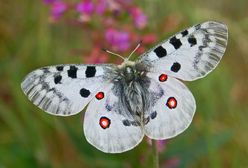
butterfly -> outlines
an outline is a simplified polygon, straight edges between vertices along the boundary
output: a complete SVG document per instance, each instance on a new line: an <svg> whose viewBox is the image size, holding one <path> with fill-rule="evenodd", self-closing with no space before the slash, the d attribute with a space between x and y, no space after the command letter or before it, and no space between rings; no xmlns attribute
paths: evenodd
<svg viewBox="0 0 248 168"><path fill-rule="evenodd" d="M189 90L180 80L187 81L192 81L204 77L216 67L220 61L226 49L228 37L228 30L226 25L222 23L214 21L208 21L193 26L178 33L167 40L163 41L143 54L135 61L131 61L127 58L124 58L124 62L120 65L110 64L73 64L49 66L35 70L27 75L21 84L22 89L30 101L49 114L60 116L68 116L77 114L87 106L84 118L83 127L85 136L88 142L101 151L108 153L119 153L130 150L139 144L145 135L152 139L160 140L174 137L183 132L191 124L196 108L196 103L192 94Z"/></svg>

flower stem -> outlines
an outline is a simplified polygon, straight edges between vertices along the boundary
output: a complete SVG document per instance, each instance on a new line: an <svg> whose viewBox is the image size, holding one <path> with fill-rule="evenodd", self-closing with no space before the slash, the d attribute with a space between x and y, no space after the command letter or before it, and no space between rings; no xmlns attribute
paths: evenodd
<svg viewBox="0 0 248 168"><path fill-rule="evenodd" d="M156 140L152 140L152 144L153 156L153 163L154 167L153 165L154 168L159 168L159 155L156 143Z"/></svg>

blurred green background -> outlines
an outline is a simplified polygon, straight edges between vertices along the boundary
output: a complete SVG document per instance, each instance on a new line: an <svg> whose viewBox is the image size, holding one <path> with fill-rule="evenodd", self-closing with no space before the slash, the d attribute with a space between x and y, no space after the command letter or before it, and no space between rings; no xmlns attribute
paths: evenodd
<svg viewBox="0 0 248 168"><path fill-rule="evenodd" d="M67 63L84 63L95 44L85 28L94 30L99 34L104 34L103 29L94 27L95 22L86 25L69 23L65 20L61 20L55 23L50 20L49 6L40 1L26 0L22 1L14 0L9 1L0 0L0 134L0 168L11 167L53 167L57 168L64 167L106 167L110 168L119 167L129 168L134 167L151 167L152 161L152 150L146 140L132 150L121 154L107 154L103 153L87 143L82 130L82 113L71 117L55 117L43 112L32 104L21 91L20 84L26 74L35 69L48 65ZM216 20L226 23L229 29L229 38L227 50L220 64L213 72L203 79L188 83L187 85L193 93L197 102L197 110L193 121L189 128L182 134L168 141L160 155L160 167L209 167L213 168L224 167L248 167L248 109L247 105L248 101L248 46L248 0L204 0L195 1L191 0L185 1L175 0L171 1L157 0L146 0L129 2L142 9L147 18L147 24L145 29L133 29L133 33L137 33L141 37L146 34L154 34L157 38L157 42L189 26L209 20ZM125 15L116 20L124 25L133 24ZM131 48L119 54L127 55L135 46L133 41ZM117 58L110 56L107 62L115 62ZM145 45L146 50L155 44ZM111 46L105 45L110 50ZM73 18L74 14L68 17Z"/></svg>

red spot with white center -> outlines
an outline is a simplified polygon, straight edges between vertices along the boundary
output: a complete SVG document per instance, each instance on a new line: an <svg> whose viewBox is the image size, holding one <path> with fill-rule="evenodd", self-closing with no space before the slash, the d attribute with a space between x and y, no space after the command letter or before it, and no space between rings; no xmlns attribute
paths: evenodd
<svg viewBox="0 0 248 168"><path fill-rule="evenodd" d="M99 100L100 100L104 98L104 93L103 92L99 92L94 96Z"/></svg>
<svg viewBox="0 0 248 168"><path fill-rule="evenodd" d="M99 121L100 126L104 129L109 128L109 127L111 123L110 119L106 117L101 117Z"/></svg>
<svg viewBox="0 0 248 168"><path fill-rule="evenodd" d="M166 105L171 109L172 109L176 108L177 104L177 100L173 97L169 97L171 98L168 98Z"/></svg>
<svg viewBox="0 0 248 168"><path fill-rule="evenodd" d="M168 77L167 76L166 74L161 74L159 77L159 81L162 82L166 81Z"/></svg>

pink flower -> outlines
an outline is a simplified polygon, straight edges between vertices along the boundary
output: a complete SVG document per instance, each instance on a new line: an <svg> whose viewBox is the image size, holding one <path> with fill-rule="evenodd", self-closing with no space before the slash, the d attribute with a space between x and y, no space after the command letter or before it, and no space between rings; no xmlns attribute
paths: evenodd
<svg viewBox="0 0 248 168"><path fill-rule="evenodd" d="M89 0L84 0L86 1L83 1L79 3L76 5L76 9L79 13L87 15L91 15L92 14L94 10L94 6L93 2Z"/></svg>
<svg viewBox="0 0 248 168"><path fill-rule="evenodd" d="M161 166L163 168L178 168L180 165L180 159L177 157L173 157L169 159L164 162Z"/></svg>
<svg viewBox="0 0 248 168"><path fill-rule="evenodd" d="M59 1L57 0L43 0L43 2L47 5L52 4L56 1Z"/></svg>
<svg viewBox="0 0 248 168"><path fill-rule="evenodd" d="M165 140L156 140L156 146L159 153L160 151L160 153L164 151L166 147L167 141ZM147 142L151 147L152 143L152 140L151 139L147 137Z"/></svg>
<svg viewBox="0 0 248 168"><path fill-rule="evenodd" d="M157 36L154 34L147 34L143 36L142 39L142 43L147 44L151 44L157 41Z"/></svg>
<svg viewBox="0 0 248 168"><path fill-rule="evenodd" d="M130 11L130 13L132 16L134 20L134 23L137 28L142 29L147 25L147 16L143 13L141 9L137 7L133 7Z"/></svg>
<svg viewBox="0 0 248 168"><path fill-rule="evenodd" d="M122 8L122 6L115 0L109 0L107 1L108 3L108 7L110 11L112 11L114 15L118 13L119 13Z"/></svg>
<svg viewBox="0 0 248 168"><path fill-rule="evenodd" d="M105 11L107 7L107 1L105 0L98 0L96 3L96 5L95 10L97 14L102 15Z"/></svg>
<svg viewBox="0 0 248 168"><path fill-rule="evenodd" d="M50 5L52 5L51 8L51 13L52 17L54 20L58 20L64 13L67 9L67 4L61 1L55 1L55 2Z"/></svg>
<svg viewBox="0 0 248 168"><path fill-rule="evenodd" d="M163 152L165 150L167 142L166 140L157 140L156 142L157 148L159 152Z"/></svg>
<svg viewBox="0 0 248 168"><path fill-rule="evenodd" d="M125 51L129 49L130 45L130 34L127 32L123 31L119 31L112 28L110 28L105 31L105 38L108 43L113 46L113 49L120 51Z"/></svg>

